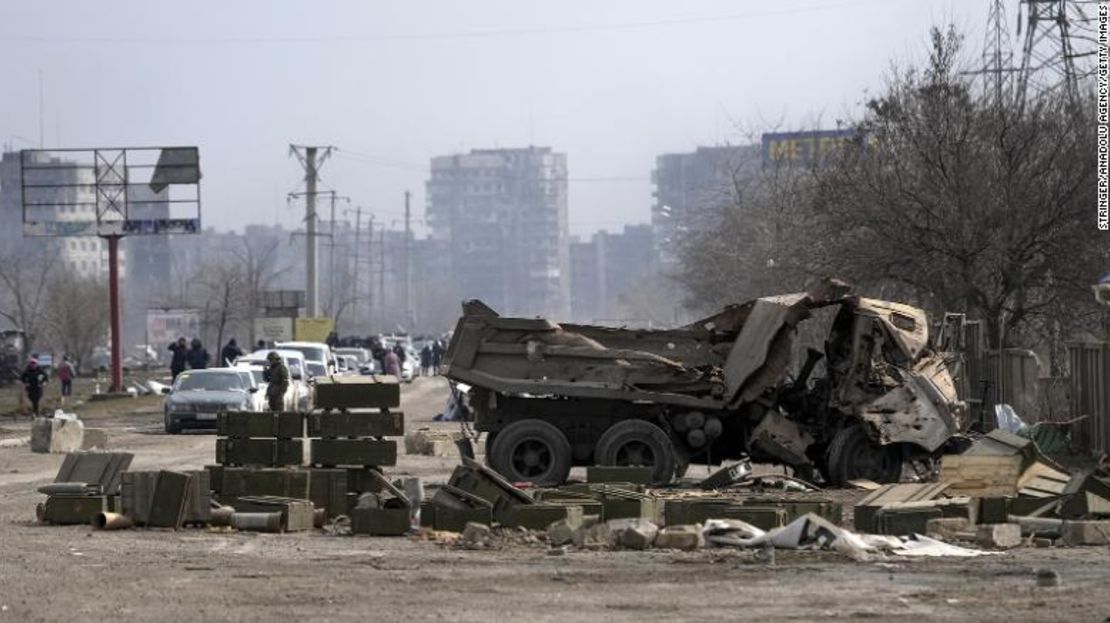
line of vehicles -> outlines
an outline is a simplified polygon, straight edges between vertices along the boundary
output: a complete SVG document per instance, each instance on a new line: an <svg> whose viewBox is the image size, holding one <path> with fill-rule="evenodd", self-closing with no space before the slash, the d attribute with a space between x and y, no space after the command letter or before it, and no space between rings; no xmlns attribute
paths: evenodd
<svg viewBox="0 0 1110 623"><path fill-rule="evenodd" d="M284 398L284 410L305 411L312 409L312 382L315 377L333 375L381 374L381 366L368 349L350 347L332 348L323 342L276 342L273 349L260 349L239 357L227 367L185 371L178 375L172 386L164 388L164 428L167 433L176 434L186 429L215 429L217 412L231 410L260 412L267 410L266 389L263 372L267 366L267 357L270 352L278 352L289 371L290 382ZM408 344L402 344L408 353L402 366L402 381L411 382L415 375L417 357Z"/></svg>

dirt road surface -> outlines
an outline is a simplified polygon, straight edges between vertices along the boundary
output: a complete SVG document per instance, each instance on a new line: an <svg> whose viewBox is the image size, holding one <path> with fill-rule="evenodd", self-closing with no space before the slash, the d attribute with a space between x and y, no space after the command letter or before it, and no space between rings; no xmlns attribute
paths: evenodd
<svg viewBox="0 0 1110 623"><path fill-rule="evenodd" d="M63 456L37 455L11 441L0 445L0 621L119 620L123 621L426 620L475 621L639 621L718 620L1103 621L1110 615L1110 548L1027 548L976 559L849 561L837 555L811 552L779 553L774 564L759 562L748 552L712 549L695 552L571 552L553 557L543 545L509 544L488 551L471 551L417 539L332 536L321 532L283 535L238 533L212 530L94 532L90 528L41 526L34 522L34 506L44 498L35 489L52 480ZM136 469L200 469L214 459L214 435L164 435L161 430L160 399L149 397L78 406L88 425L109 429L111 449L134 452ZM446 383L438 379L420 379L404 389L403 406L409 430L424 425L454 430L458 425L430 422L446 401ZM401 455L392 475L418 475L433 483L445 480L456 459ZM27 435L27 421L0 420L0 439L14 440ZM1034 572L1051 568L1061 576L1058 588L1038 588Z"/></svg>

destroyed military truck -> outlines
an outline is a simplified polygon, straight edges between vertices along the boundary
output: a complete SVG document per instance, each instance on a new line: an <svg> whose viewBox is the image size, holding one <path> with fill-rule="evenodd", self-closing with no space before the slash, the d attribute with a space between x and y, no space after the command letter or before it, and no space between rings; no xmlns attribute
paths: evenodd
<svg viewBox="0 0 1110 623"><path fill-rule="evenodd" d="M946 358L930 350L926 313L912 306L852 296L844 283L829 281L809 292L768 297L729 307L712 316L673 330L643 330L554 323L542 318L504 318L478 300L465 302L447 353L447 377L469 386L469 403L476 430L485 433L488 464L509 479L547 485L562 483L574 465L651 466L657 484L682 476L691 461L710 464L748 456L754 461L789 465L797 476L836 485L858 478L896 483L907 464L928 471L951 437L961 430L964 407L958 398ZM820 312L827 322L823 348L809 348L804 356L796 356L799 327Z"/></svg>

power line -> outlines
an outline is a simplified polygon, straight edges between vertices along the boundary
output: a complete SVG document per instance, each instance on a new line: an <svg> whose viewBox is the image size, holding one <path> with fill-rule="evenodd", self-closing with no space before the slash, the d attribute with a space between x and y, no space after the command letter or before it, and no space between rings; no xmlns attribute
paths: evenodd
<svg viewBox="0 0 1110 623"><path fill-rule="evenodd" d="M201 38L52 36L42 35L0 35L0 41L20 42L118 44L185 45L238 44L294 44L340 42L373 42L451 40L515 37L537 35L586 33L631 30L788 16L819 11L828 11L868 4L890 4L891 0L850 0L842 2L814 4L779 10L630 22L619 22L588 25L429 33L412 33L369 35L337 35L266 37L205 37Z"/></svg>

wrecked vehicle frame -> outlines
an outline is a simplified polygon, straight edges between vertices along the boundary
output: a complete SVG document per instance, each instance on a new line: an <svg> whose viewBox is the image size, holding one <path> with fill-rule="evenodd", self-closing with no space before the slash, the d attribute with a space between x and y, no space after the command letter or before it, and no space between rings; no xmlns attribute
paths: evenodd
<svg viewBox="0 0 1110 623"><path fill-rule="evenodd" d="M819 477L834 485L861 477L885 483L898 480L907 461L927 465L961 428L964 405L958 400L946 357L930 349L925 312L909 305L852 296L844 284L829 280L809 292L766 297L726 308L712 316L676 329L650 330L553 323L542 318L504 318L479 301L466 301L447 353L447 377L470 386L470 406L477 431L487 432L487 461L510 480L555 484L564 481L573 465L646 465L654 468L654 481L664 483L682 475L691 461L712 464L749 455L753 460L788 465L802 478ZM810 349L792 377L799 326L820 309L832 309L833 318L822 349ZM824 374L814 373L823 362Z"/></svg>

